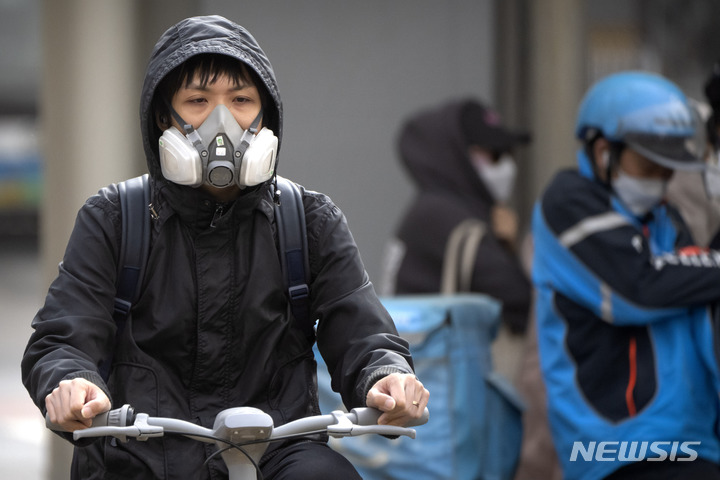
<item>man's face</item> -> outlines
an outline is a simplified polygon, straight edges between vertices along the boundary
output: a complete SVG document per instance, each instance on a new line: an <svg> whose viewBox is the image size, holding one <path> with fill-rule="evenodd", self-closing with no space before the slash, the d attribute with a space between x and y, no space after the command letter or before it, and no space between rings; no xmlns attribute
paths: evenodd
<svg viewBox="0 0 720 480"><path fill-rule="evenodd" d="M636 178L669 180L672 176L674 171L658 164L648 159L630 148L624 148L619 159L620 168L627 174Z"/></svg>
<svg viewBox="0 0 720 480"><path fill-rule="evenodd" d="M196 129L204 122L217 106L224 105L243 129L247 130L261 110L262 106L260 94L256 86L249 82L237 84L230 78L226 76L221 76L213 83L202 86L197 77L186 86L182 86L175 94L172 99L172 106L182 119ZM204 183L200 188L211 193L218 201L229 201L235 198L240 192L240 188L236 184L226 188L218 188ZM172 125L182 132L186 131L173 116ZM261 122L258 129L263 127Z"/></svg>
<svg viewBox="0 0 720 480"><path fill-rule="evenodd" d="M182 119L197 129L217 106L222 105L226 106L240 126L244 129L248 129L262 108L261 98L257 88L251 82L236 84L228 76L221 76L214 83L210 83L203 87L196 77L186 86L182 86L175 94L172 99L172 106ZM173 118L171 123L182 132L184 128Z"/></svg>
<svg viewBox="0 0 720 480"><path fill-rule="evenodd" d="M622 149L619 160L619 167L624 173L633 177L644 179L658 179L669 180L675 172L652 161L629 147ZM610 157L610 144L603 138L596 140L594 147L594 157L598 167L598 174L602 180L607 180L606 175L607 163ZM618 173L618 169L614 167L611 176L616 179Z"/></svg>

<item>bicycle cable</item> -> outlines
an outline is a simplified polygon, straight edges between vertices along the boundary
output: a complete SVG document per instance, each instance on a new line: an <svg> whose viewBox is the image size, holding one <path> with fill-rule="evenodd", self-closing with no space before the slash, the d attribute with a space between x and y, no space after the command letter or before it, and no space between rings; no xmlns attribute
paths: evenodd
<svg viewBox="0 0 720 480"><path fill-rule="evenodd" d="M190 434L168 430L164 430L164 434L178 435L188 437L188 436L211 439L229 445L226 447L218 450L210 455L203 463L204 467L214 458L218 455L232 448L234 448L241 452L251 463L255 469L257 477L257 480L265 480L258 464L243 447L244 445L248 445L256 443L263 443L263 441L256 441L240 444L208 434L195 434L197 433Z"/></svg>
<svg viewBox="0 0 720 480"><path fill-rule="evenodd" d="M259 477L257 480L263 480L262 474L259 467L242 447L247 445L251 445L263 443L270 443L295 438L305 437L309 435L320 434L327 431L323 429L308 432L286 435L273 438L263 439L246 442L239 444L226 440L220 439L216 439L223 443L229 445L214 452L205 460L204 464L207 464L212 459L228 450L235 448L242 452L253 464ZM205 438L210 438L214 439L216 438L208 434Z"/></svg>

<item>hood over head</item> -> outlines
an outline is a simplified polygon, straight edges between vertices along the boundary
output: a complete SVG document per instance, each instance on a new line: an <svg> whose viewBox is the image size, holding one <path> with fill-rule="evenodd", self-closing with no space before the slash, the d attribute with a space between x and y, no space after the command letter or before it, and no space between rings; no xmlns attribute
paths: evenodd
<svg viewBox="0 0 720 480"><path fill-rule="evenodd" d="M399 152L402 163L421 191L441 192L462 198L466 202L494 203L491 195L470 162L468 151L469 145L477 145L492 151L509 151L513 146L529 142L529 135L518 132L513 132L501 126L494 120L498 115L490 116L492 111L473 99L463 99L449 102L439 106L422 111L410 117L401 128L398 141ZM487 140L488 144L484 144L479 140Z"/></svg>
<svg viewBox="0 0 720 480"><path fill-rule="evenodd" d="M162 177L158 151L158 139L162 133L156 124L152 107L156 89L164 77L171 71L192 57L201 54L220 54L229 56L242 62L259 77L264 84L257 87L264 88L272 101L272 105L263 105L264 118L270 119L270 124L264 124L272 130L281 143L283 112L274 71L267 57L251 34L241 26L221 16L215 15L187 18L168 29L160 38L154 48L147 66L141 97L140 111L141 129L143 145L150 174L156 178Z"/></svg>

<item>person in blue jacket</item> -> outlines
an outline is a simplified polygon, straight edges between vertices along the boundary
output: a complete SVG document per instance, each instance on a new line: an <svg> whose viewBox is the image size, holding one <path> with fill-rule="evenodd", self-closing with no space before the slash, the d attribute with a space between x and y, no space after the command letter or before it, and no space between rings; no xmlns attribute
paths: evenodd
<svg viewBox="0 0 720 480"><path fill-rule="evenodd" d="M720 299L720 252L694 247L691 235L676 210L664 201L665 186L675 170L702 170L703 128L687 98L677 86L659 75L643 72L619 72L600 80L588 90L579 108L575 133L582 144L577 156L578 169L559 172L538 201L533 214L534 259L533 278L537 293L538 340L542 373L547 388L548 412L554 443L567 479L720 478L720 442L718 436L718 367L713 354L712 329L708 306Z"/></svg>

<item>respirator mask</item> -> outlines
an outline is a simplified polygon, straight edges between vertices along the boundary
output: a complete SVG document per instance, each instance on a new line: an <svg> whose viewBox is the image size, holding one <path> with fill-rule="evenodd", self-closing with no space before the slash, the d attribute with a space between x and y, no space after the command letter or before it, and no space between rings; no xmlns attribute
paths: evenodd
<svg viewBox="0 0 720 480"><path fill-rule="evenodd" d="M184 126L185 135L173 126L165 130L159 140L159 157L163 176L168 180L178 184L196 187L206 184L218 188L222 188L236 185L241 188L258 185L270 179L274 171L279 140L269 128L263 128L258 132L257 128L262 118L262 110L246 131L237 122L228 108L223 105L218 105L197 129L186 123L171 106L170 111L178 123Z"/></svg>

